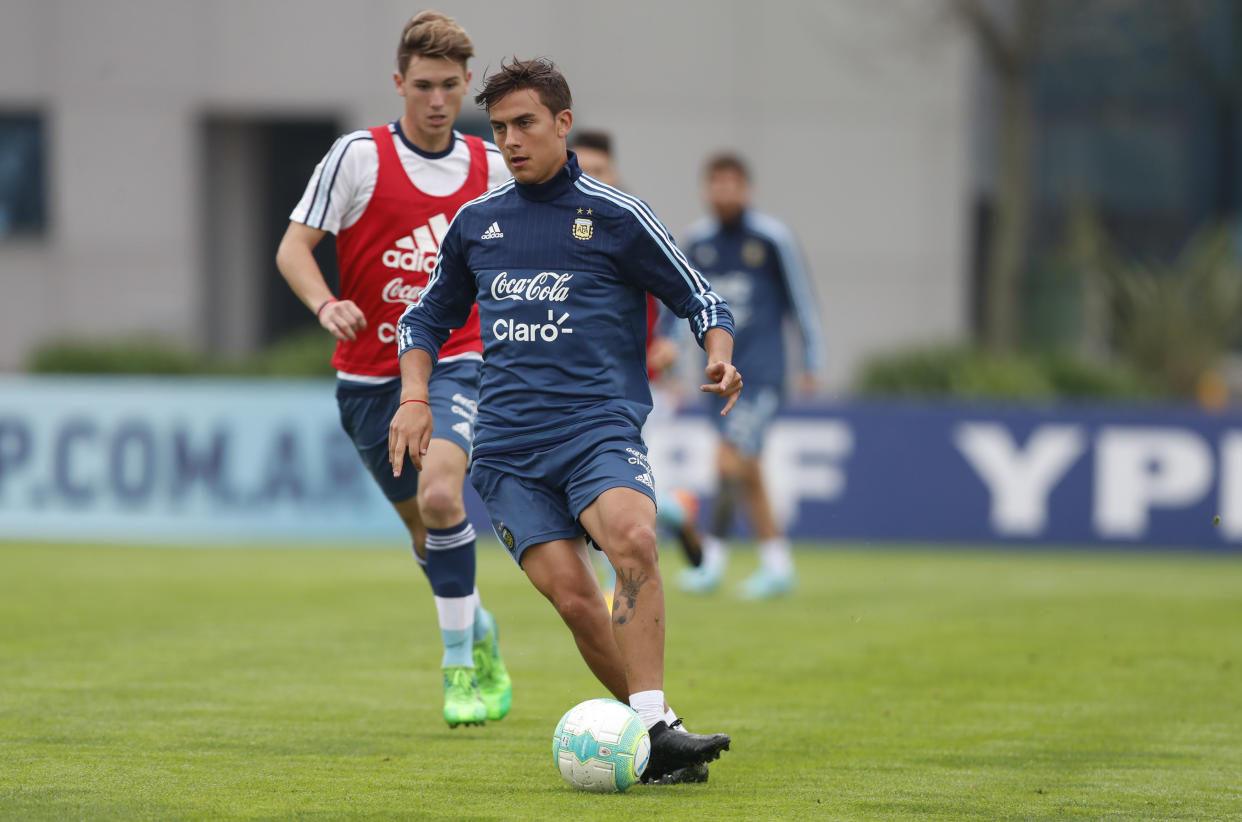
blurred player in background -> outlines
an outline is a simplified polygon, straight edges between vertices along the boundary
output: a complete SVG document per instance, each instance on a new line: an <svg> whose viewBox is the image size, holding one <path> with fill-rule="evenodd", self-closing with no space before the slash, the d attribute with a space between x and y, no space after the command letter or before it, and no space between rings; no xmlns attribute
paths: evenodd
<svg viewBox="0 0 1242 822"><path fill-rule="evenodd" d="M396 336L400 312L418 299L434 266L439 245L459 207L510 177L496 146L453 130L471 75L466 65L474 50L469 36L452 18L427 10L408 20L402 31L393 81L405 107L400 119L383 126L353 132L338 139L316 169L276 254L278 267L292 289L338 341L332 363L339 370L336 394L343 425L363 460L409 531L415 556L432 586L443 643L444 717L451 727L503 718L510 708L511 684L497 645L498 630L492 615L482 607L475 583L475 533L466 516L462 493L470 452L482 348L476 311L445 341L426 401L438 424L420 472L394 478L388 459L388 427L401 395ZM328 232L336 235L341 281L341 299L334 298L311 252Z"/></svg>
<svg viewBox="0 0 1242 822"><path fill-rule="evenodd" d="M686 318L708 355L705 390L720 395L728 412L743 384L732 359L731 317L727 306L685 259L647 204L582 174L565 141L573 120L568 83L549 61L503 63L475 100L484 105L514 181L464 206L448 230L434 277L419 302L405 311L400 320L402 399L389 436L394 473L401 473L407 453L419 468L435 421L425 402L435 358L450 330L463 322L477 301L484 342L484 364L471 480L486 504L496 532L530 581L557 609L590 669L618 700L628 701L650 731L651 755L643 780L656 781L701 767L729 746L729 736L686 733L664 698L665 607L655 536L654 485L640 429L652 405L645 366L646 292L653 292L680 317ZM619 576L611 620L587 555L586 534L606 553Z"/></svg>
<svg viewBox="0 0 1242 822"><path fill-rule="evenodd" d="M666 419L675 412L675 402L669 391L662 389L659 383L661 376L676 362L678 346L665 331L663 319L673 316L662 312L656 296L647 293L647 370L652 393L652 410L647 422ZM660 491L657 495L657 525L676 535L691 566L698 567L702 559L701 538L695 522L698 510L698 499L686 489L674 489L668 492ZM611 134L598 130L582 130L573 134L568 147L575 152L581 172L613 188L621 188L615 165ZM595 557L605 574L603 585L606 599L611 610L616 579L614 571L606 558Z"/></svg>
<svg viewBox="0 0 1242 822"><path fill-rule="evenodd" d="M712 215L690 229L689 255L728 302L734 313L738 368L747 376L747 391L728 418L714 415L721 436L717 455L718 487L710 534L704 537L702 566L684 570L679 579L682 589L702 593L718 588L728 562L725 541L730 534L736 502L741 498L759 546L759 568L742 583L741 596L752 599L778 596L794 590L795 572L790 546L774 516L761 468L762 442L780 407L785 389L786 372L783 324L791 315L801 332L803 356L796 388L805 394L815 390L814 374L820 366L821 332L809 276L791 231L779 220L750 208L751 189L748 169L739 156L726 153L711 157L705 168L705 195Z"/></svg>

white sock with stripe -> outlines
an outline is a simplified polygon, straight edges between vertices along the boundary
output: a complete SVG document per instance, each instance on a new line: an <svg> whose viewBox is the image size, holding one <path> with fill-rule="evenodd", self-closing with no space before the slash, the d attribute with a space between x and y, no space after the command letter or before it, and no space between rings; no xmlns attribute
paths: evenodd
<svg viewBox="0 0 1242 822"><path fill-rule="evenodd" d="M473 648L477 599L474 583L475 569L475 531L467 519L457 525L445 529L427 528L427 571L434 595L444 648L442 667L458 666L473 667Z"/></svg>

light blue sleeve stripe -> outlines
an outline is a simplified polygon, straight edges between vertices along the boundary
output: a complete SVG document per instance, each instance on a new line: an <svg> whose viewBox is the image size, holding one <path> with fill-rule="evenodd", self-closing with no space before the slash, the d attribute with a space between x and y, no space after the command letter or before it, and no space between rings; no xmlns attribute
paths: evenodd
<svg viewBox="0 0 1242 822"><path fill-rule="evenodd" d="M689 287L692 295L703 307L702 320L696 329L693 319L690 323L701 343L708 328L722 327L720 312L717 307L725 301L711 289L709 283L689 262L674 242L664 226L649 208L637 199L583 176L575 185L585 193L612 203L634 215L638 221Z"/></svg>
<svg viewBox="0 0 1242 822"><path fill-rule="evenodd" d="M752 228L769 239L777 251L781 264L781 268L791 299L804 344L804 368L810 372L818 371L821 366L823 339L822 329L810 276L797 243L791 231L780 221L768 215L753 213L749 215Z"/></svg>
<svg viewBox="0 0 1242 822"><path fill-rule="evenodd" d="M691 287L693 293L713 303L719 300L718 296L711 292L705 279L688 261L673 241L667 230L654 214L639 201L622 193L584 177L578 179L577 187L585 193L607 200L634 214L661 250Z"/></svg>

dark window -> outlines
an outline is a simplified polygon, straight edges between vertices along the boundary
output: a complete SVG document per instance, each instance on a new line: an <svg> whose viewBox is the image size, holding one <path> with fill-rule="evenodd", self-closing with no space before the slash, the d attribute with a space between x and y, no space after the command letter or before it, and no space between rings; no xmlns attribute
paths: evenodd
<svg viewBox="0 0 1242 822"><path fill-rule="evenodd" d="M46 228L46 163L45 130L42 116L30 113L0 113L0 240L13 237L42 235Z"/></svg>

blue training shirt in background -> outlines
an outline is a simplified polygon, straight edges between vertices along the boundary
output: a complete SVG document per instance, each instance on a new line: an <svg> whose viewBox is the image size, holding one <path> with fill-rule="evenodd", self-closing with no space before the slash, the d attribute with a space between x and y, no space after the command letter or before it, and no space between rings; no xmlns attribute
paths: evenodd
<svg viewBox="0 0 1242 822"><path fill-rule="evenodd" d="M687 319L700 345L710 327L734 332L731 310L676 246L668 232L644 202L582 174L572 151L566 164L550 182L530 185L511 181L461 207L442 242L437 267L420 299L406 310L399 323L399 353L418 347L434 357L451 329L461 326L477 299L484 350L473 454L506 453L567 440L582 430L612 423L640 428L651 408L645 352L647 313L644 292L655 294L676 316Z"/></svg>
<svg viewBox="0 0 1242 822"><path fill-rule="evenodd" d="M792 313L800 330L803 346L803 368L815 373L821 366L822 335L810 279L792 232L776 218L748 209L737 224L725 226L715 219L702 220L691 228L688 247L690 259L710 278L715 288L728 302L733 313L735 341L734 363L747 386L783 386L786 376L786 358L782 329L785 316Z"/></svg>

